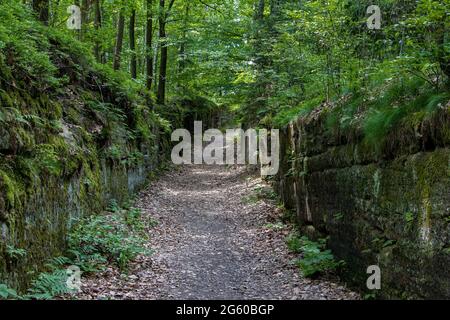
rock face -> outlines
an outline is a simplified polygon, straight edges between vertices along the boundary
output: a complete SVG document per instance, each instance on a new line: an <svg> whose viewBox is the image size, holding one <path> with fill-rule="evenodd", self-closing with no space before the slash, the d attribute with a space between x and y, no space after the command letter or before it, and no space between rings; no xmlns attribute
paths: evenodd
<svg viewBox="0 0 450 320"><path fill-rule="evenodd" d="M154 164L150 162L132 167L111 163L105 160L101 160L99 189L91 192L86 191L86 177L82 172L70 178L52 178L35 185L35 190L23 198L23 208L15 211L14 216L0 222L2 245L9 245L14 247L25 248L27 254L22 258L13 258L6 252L2 252L0 259L0 274L3 281L7 282L10 286L23 291L34 277L38 274L42 267L50 258L60 256L64 254L67 233L71 225L76 219L105 209L109 201L114 199L121 203L137 190L145 183L148 172L152 170Z"/></svg>
<svg viewBox="0 0 450 320"><path fill-rule="evenodd" d="M0 105L4 104L6 95L14 97L12 105L23 113L42 112L63 100L63 107L58 119L58 127L53 129L28 123L23 125L11 120L0 131L0 166L0 282L22 291L26 289L32 279L36 277L50 258L63 255L66 245L66 236L71 226L78 218L101 212L113 198L120 204L126 200L144 184L149 174L154 171L165 155L167 138L161 134L159 124L151 120L150 116L136 108L134 114L129 117L130 122L142 121L144 128L150 133L147 138L136 129L131 139L126 134L130 127L122 120L101 121L101 117L106 117L108 110L93 115L92 109L83 100L76 98L73 102L65 101L64 97L36 103L35 109L31 109L30 104L23 101L25 96L3 91ZM119 102L118 107L127 108L126 101ZM51 120L42 116L42 122L49 124ZM14 253L17 249L24 250L19 255Z"/></svg>
<svg viewBox="0 0 450 320"><path fill-rule="evenodd" d="M166 156L170 143L163 119L150 108L144 97L115 74L84 61L84 55L78 55L69 50L67 45L62 45L59 39L52 39L49 54L52 64L65 75L70 75L63 87L59 82L45 92L26 82L31 76L14 75L8 70L13 67L4 65L0 52L0 134L0 282L23 292L32 280L42 271L50 258L64 255L68 230L77 218L101 212L113 198L120 204L140 187Z"/></svg>
<svg viewBox="0 0 450 320"><path fill-rule="evenodd" d="M348 282L368 293L387 298L450 298L450 166L449 109L443 109L431 119L422 123L419 131L398 130L389 135L382 149L370 148L357 133L352 138L344 136L325 128L326 110L291 123L281 134L282 154L281 169L274 185L289 209L296 210L301 227L316 236L329 236L329 245L337 258L345 260L347 264L343 276ZM381 290L375 292L367 289L367 267L377 264L381 270Z"/></svg>

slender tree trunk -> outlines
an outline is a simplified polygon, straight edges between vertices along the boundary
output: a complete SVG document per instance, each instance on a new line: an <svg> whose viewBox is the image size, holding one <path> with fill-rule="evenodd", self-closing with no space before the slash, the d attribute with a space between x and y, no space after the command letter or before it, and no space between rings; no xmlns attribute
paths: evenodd
<svg viewBox="0 0 450 320"><path fill-rule="evenodd" d="M102 25L102 15L101 0L95 0L95 18L94 22L95 28L97 32L97 38L96 36L94 51L97 62L104 63L104 59L102 51L101 53L100 43L98 31L101 29Z"/></svg>
<svg viewBox="0 0 450 320"><path fill-rule="evenodd" d="M135 27L136 15L136 11L137 10L133 9L131 14L129 28L129 34L130 48L131 54L130 65L130 69L131 77L134 79L138 78L137 77L137 65L136 46Z"/></svg>
<svg viewBox="0 0 450 320"><path fill-rule="evenodd" d="M165 4L165 0L160 0L160 11L161 13L159 19L159 36L161 45L161 49L160 68L158 89L157 96L157 100L158 104L165 104L166 75L167 77L167 60L168 52L166 34L166 21Z"/></svg>
<svg viewBox="0 0 450 320"><path fill-rule="evenodd" d="M264 31L264 16L265 4L265 0L259 0L255 7L254 22L256 26L256 31L254 36L256 39L254 49L256 57L255 56L255 61L258 69L262 69L263 62L262 56L261 58L260 54L262 50L262 34Z"/></svg>
<svg viewBox="0 0 450 320"><path fill-rule="evenodd" d="M160 45L159 38L158 40L154 45L154 59L153 63L154 75L154 88L155 94L157 93L158 83L159 78L160 77L156 76L159 72L158 64L160 51Z"/></svg>
<svg viewBox="0 0 450 320"><path fill-rule="evenodd" d="M146 36L146 79L147 88L150 92L151 90L153 78L153 54L152 50L153 34L153 0L147 0L147 13Z"/></svg>
<svg viewBox="0 0 450 320"><path fill-rule="evenodd" d="M264 16L265 4L265 0L259 0L257 4L256 5L254 19L255 21L259 21L263 20Z"/></svg>
<svg viewBox="0 0 450 320"><path fill-rule="evenodd" d="M183 25L183 36L179 52L179 59L180 59L179 63L179 67L180 73L183 72L186 66L186 53L187 33L188 23L190 4L186 2L185 7L185 15Z"/></svg>
<svg viewBox="0 0 450 320"><path fill-rule="evenodd" d="M57 22L59 18L58 10L53 10L51 16L49 13L49 25L54 26L55 24L55 22ZM56 8L58 8L60 5L60 1L62 0L54 0L53 3L54 3L53 7ZM23 0L24 4L27 4L27 1Z"/></svg>
<svg viewBox="0 0 450 320"><path fill-rule="evenodd" d="M438 60L440 67L442 71L448 78L448 83L450 86L450 58L446 54L445 50L446 38L446 34L444 25L443 25L435 31L435 33L437 38L438 54ZM447 37L450 37L450 33L449 36Z"/></svg>
<svg viewBox="0 0 450 320"><path fill-rule="evenodd" d="M123 44L124 33L125 21L125 17L123 11L121 11L119 15L119 18L117 30L117 35L115 49L113 66L114 70L120 70L121 56Z"/></svg>
<svg viewBox="0 0 450 320"><path fill-rule="evenodd" d="M258 75L262 75L264 70L266 58L264 55L264 41L265 25L264 14L266 3L265 5L265 0L259 0L256 4L255 9L254 18L253 16L255 27L255 35L254 33L255 40L254 49L253 47L254 53L254 58ZM260 88L257 88L261 91L259 94L263 93L264 89L262 84L260 84Z"/></svg>
<svg viewBox="0 0 450 320"><path fill-rule="evenodd" d="M273 16L279 16L280 11L281 1L279 0L270 0L270 14Z"/></svg>
<svg viewBox="0 0 450 320"><path fill-rule="evenodd" d="M80 39L83 40L88 29L89 23L89 13L92 0L82 0L81 9L81 22Z"/></svg>
<svg viewBox="0 0 450 320"><path fill-rule="evenodd" d="M46 25L48 25L49 21L49 0L33 0L32 5L34 11L36 12L38 16L40 21L41 21Z"/></svg>

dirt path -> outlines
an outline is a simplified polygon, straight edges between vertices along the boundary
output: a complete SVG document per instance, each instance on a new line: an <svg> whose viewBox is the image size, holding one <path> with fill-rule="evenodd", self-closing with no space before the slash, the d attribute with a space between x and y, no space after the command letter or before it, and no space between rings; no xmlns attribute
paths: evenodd
<svg viewBox="0 0 450 320"><path fill-rule="evenodd" d="M111 269L92 278L84 280L81 298L90 299L351 299L359 297L335 282L303 279L292 262L295 257L288 252L283 238L290 232L289 227L276 230L267 226L268 222L276 222L280 213L275 206L264 201L249 200L254 196L254 189L262 182L258 178L249 178L244 168L229 168L217 166L190 166L165 175L141 194L136 206L144 210L144 214L156 219L160 224L152 231L149 246L156 251L154 255L147 257L140 257L133 265L129 275L121 275L117 270Z"/></svg>

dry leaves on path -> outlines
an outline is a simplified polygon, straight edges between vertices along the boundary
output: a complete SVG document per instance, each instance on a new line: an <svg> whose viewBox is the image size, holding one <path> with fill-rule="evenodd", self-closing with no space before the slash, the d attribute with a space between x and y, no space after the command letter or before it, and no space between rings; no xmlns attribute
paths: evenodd
<svg viewBox="0 0 450 320"><path fill-rule="evenodd" d="M281 212L274 205L267 201L255 199L251 201L255 188L263 183L259 178L249 175L244 167L198 166L189 166L164 175L140 194L136 207L141 208L145 217L157 220L158 226L150 230L150 241L147 245L156 251L152 256L140 256L132 265L127 275L112 268L88 278L83 278L82 291L77 298L84 299L283 299L358 299L358 295L345 288L342 284L323 280L310 280L302 277L292 262L295 257L287 251L285 239L291 227L269 228L267 224L276 222Z"/></svg>

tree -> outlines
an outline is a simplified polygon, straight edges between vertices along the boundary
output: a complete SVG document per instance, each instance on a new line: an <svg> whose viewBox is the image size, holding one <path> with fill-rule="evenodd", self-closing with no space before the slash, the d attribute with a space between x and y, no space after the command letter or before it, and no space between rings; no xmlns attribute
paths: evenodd
<svg viewBox="0 0 450 320"><path fill-rule="evenodd" d="M186 3L185 6L185 11L183 20L182 33L182 37L179 52L179 70L181 74L184 70L186 66L186 50L187 40L188 24L190 5L190 3Z"/></svg>
<svg viewBox="0 0 450 320"><path fill-rule="evenodd" d="M95 41L94 52L96 58L98 62L104 63L105 58L104 57L103 53L101 52L100 41L100 37L98 33L99 31L102 27L102 11L101 0L95 0L95 13L94 26L97 32Z"/></svg>
<svg viewBox="0 0 450 320"><path fill-rule="evenodd" d="M49 0L33 0L32 5L33 9L36 13L38 16L39 20L43 22L47 26L49 22L49 9L50 5L49 4Z"/></svg>
<svg viewBox="0 0 450 320"><path fill-rule="evenodd" d="M166 85L167 70L168 56L168 48L166 30L166 24L171 10L174 4L175 0L171 0L169 5L167 9L165 7L165 0L160 0L160 5L159 28L159 36L161 45L161 49L160 68L158 89L157 96L157 102L161 105L165 103Z"/></svg>
<svg viewBox="0 0 450 320"><path fill-rule="evenodd" d="M130 39L129 39L131 55L130 64L130 69L131 77L134 79L138 78L137 77L137 64L136 43L135 29L136 17L136 9L133 8L130 19L129 28L129 35Z"/></svg>
<svg viewBox="0 0 450 320"><path fill-rule="evenodd" d="M116 46L115 44L114 59L113 66L114 70L118 70L120 69L121 59L121 55L122 51L124 34L125 20L123 9L122 9L119 14L119 18L117 27Z"/></svg>
<svg viewBox="0 0 450 320"><path fill-rule="evenodd" d="M146 39L145 43L146 47L146 86L149 92L150 90L151 92L153 77L153 55L152 51L153 39L153 0L147 0L147 8L146 35Z"/></svg>

